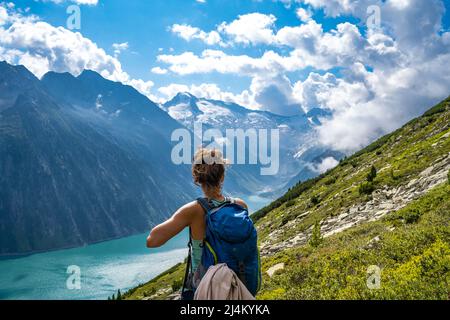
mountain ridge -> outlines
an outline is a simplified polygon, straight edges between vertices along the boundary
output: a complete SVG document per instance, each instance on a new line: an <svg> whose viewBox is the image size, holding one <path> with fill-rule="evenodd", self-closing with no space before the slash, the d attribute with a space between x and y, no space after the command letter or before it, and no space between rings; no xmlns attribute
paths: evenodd
<svg viewBox="0 0 450 320"><path fill-rule="evenodd" d="M131 87L125 88L119 83L113 84L99 75L93 75L108 96L100 109L95 90L83 95L75 93L80 86L88 86L89 82L80 84L80 80L68 74L57 75L70 82L71 87L51 87L48 82L39 80L23 67L2 63L0 76L0 120L0 238L2 245L0 256L8 256L78 246L144 232L167 217L179 206L196 196L195 186L191 182L189 167L171 165L170 156L170 134L172 129L179 128L179 124ZM125 117L116 116L114 105L119 105ZM80 78L85 81L94 74L86 73ZM120 98L129 99L130 104L122 105ZM140 119L140 114L149 121Z"/></svg>
<svg viewBox="0 0 450 320"><path fill-rule="evenodd" d="M224 136L228 129L253 130L264 129L269 130L278 130L280 137L279 141L280 159L279 173L269 180L261 176L250 189L262 196L273 198L281 195L283 189L289 188L294 184L293 178L304 180L316 176L318 173L315 167L328 157L334 157L336 162L344 156L342 152L330 150L318 143L315 130L316 126L320 124L320 119L332 116L329 111L316 108L307 114L301 113L297 115L287 116L278 115L267 111L250 109L234 103L204 98L199 98L188 92L180 92L159 107L164 110L174 119L189 129L193 130L195 125L201 124L203 130L212 129L219 129ZM241 179L238 184L245 185L246 179ZM245 173L237 169L240 176L244 177ZM270 189L260 187L260 185L270 185ZM303 153L299 153L300 149L304 149Z"/></svg>

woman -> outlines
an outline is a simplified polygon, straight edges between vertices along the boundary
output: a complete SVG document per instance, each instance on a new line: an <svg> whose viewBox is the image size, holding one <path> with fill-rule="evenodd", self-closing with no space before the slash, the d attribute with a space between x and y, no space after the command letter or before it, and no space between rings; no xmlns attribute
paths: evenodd
<svg viewBox="0 0 450 320"><path fill-rule="evenodd" d="M206 221L205 220L205 211L198 201L193 201L178 209L172 217L163 223L155 227L151 232L147 239L147 247L152 248L161 246L185 228L189 226L191 231L192 251L192 269L196 270L198 265L200 264L205 236ZM195 184L201 186L204 196L214 207L218 207L226 202L227 200L222 193L222 187L225 176L225 161L219 151L207 149L201 149L195 154L192 169L192 173ZM238 198L233 198L235 203L247 209L247 204L242 200Z"/></svg>

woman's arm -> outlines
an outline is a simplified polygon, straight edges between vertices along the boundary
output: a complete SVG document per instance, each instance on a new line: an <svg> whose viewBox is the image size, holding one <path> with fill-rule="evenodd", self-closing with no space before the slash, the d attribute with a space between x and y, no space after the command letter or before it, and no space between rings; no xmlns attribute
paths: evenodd
<svg viewBox="0 0 450 320"><path fill-rule="evenodd" d="M196 202L194 201L184 206L177 210L171 218L159 225L153 228L151 232L147 238L147 247L150 248L160 247L173 237L183 230L183 229L191 224L192 218L194 214Z"/></svg>

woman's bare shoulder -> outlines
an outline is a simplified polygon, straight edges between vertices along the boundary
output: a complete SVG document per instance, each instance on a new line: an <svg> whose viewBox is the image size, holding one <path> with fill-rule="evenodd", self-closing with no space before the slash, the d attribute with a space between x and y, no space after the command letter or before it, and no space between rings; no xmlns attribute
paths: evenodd
<svg viewBox="0 0 450 320"><path fill-rule="evenodd" d="M242 199L238 198L234 198L235 202L241 206L248 209L248 207L246 203Z"/></svg>
<svg viewBox="0 0 450 320"><path fill-rule="evenodd" d="M197 200L195 200L193 201L188 203L182 206L179 210L179 211L188 212L197 212L201 210L202 210L202 208L200 204L199 204Z"/></svg>

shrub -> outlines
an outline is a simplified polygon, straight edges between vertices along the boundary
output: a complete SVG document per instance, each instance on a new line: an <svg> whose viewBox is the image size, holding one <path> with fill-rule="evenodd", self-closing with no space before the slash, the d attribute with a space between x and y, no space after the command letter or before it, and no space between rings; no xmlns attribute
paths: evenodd
<svg viewBox="0 0 450 320"><path fill-rule="evenodd" d="M311 197L310 201L313 206L315 206L320 203L320 199L317 195L313 195L315 196Z"/></svg>
<svg viewBox="0 0 450 320"><path fill-rule="evenodd" d="M181 279L177 279L173 281L171 287L172 287L172 291L175 292L179 290L179 288L180 290L183 284L183 280Z"/></svg>
<svg viewBox="0 0 450 320"><path fill-rule="evenodd" d="M390 174L391 179L395 181L396 180L400 177L396 176L394 171L391 167Z"/></svg>
<svg viewBox="0 0 450 320"><path fill-rule="evenodd" d="M283 218L281 222L281 225L279 226L284 226L286 224L291 220L290 216L287 216L283 217Z"/></svg>
<svg viewBox="0 0 450 320"><path fill-rule="evenodd" d="M372 182L363 182L359 187L359 191L360 195L368 195L372 194L372 193L375 189L375 188Z"/></svg>
<svg viewBox="0 0 450 320"><path fill-rule="evenodd" d="M405 211L402 215L402 217L407 224L416 223L419 219L421 215L420 211L416 208L412 208L412 209Z"/></svg>
<svg viewBox="0 0 450 320"><path fill-rule="evenodd" d="M336 182L337 178L334 176L331 177L324 182L324 184L328 186L334 184Z"/></svg>
<svg viewBox="0 0 450 320"><path fill-rule="evenodd" d="M373 182L377 175L377 171L375 167L375 166L372 165L371 169L368 175L367 176L367 181L369 182Z"/></svg>
<svg viewBox="0 0 450 320"><path fill-rule="evenodd" d="M292 206L295 205L296 201L294 200L288 200L290 201L286 202L285 207L287 208Z"/></svg>
<svg viewBox="0 0 450 320"><path fill-rule="evenodd" d="M448 183L450 184L450 169L447 175L448 179Z"/></svg>
<svg viewBox="0 0 450 320"><path fill-rule="evenodd" d="M309 244L313 247L317 247L322 243L323 239L321 233L320 222L316 222L313 228L311 238L310 237Z"/></svg>

